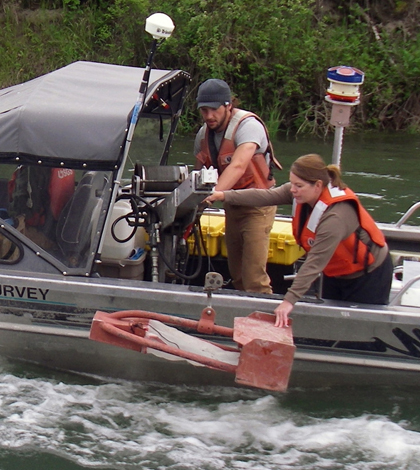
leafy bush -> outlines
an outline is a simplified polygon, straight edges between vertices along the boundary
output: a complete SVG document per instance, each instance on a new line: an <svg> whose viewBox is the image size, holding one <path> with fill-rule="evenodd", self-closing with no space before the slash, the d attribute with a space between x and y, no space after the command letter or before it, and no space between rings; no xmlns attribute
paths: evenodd
<svg viewBox="0 0 420 470"><path fill-rule="evenodd" d="M253 110L264 118L272 132L328 133L329 106L324 99L327 86L326 73L329 67L337 65L351 65L363 70L366 76L362 89L362 103L354 110L353 125L366 128L420 131L420 99L418 88L420 69L420 37L417 26L420 13L419 2L319 0L230 0L160 0L158 10L171 16L176 26L173 36L163 43L155 59L155 67L184 69L192 75L192 83L180 129L190 133L198 126L198 114L195 108L195 98L198 85L207 78L221 78L227 81L245 109ZM138 66L144 66L152 39L144 31L145 18L157 10L154 0L5 0L0 11L0 25L3 31L0 41L0 86L8 86L34 77L77 60L88 60Z"/></svg>

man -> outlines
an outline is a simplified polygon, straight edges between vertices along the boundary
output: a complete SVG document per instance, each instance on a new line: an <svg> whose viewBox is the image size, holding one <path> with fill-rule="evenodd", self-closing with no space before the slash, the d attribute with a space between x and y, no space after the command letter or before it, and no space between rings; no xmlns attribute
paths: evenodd
<svg viewBox="0 0 420 470"><path fill-rule="evenodd" d="M196 169L213 166L219 173L218 185L214 188L219 191L249 188L268 189L276 184L271 172L272 162L281 167L274 158L272 146L269 140L268 131L260 118L254 114L234 107L229 86L224 80L210 79L200 85L197 97L197 104L205 123L196 135L194 150L196 158ZM270 234L277 207L271 206L254 208L231 205L226 203L224 206L226 218L225 238L228 254L228 263L234 289L251 292L272 293L271 282L266 270Z"/></svg>

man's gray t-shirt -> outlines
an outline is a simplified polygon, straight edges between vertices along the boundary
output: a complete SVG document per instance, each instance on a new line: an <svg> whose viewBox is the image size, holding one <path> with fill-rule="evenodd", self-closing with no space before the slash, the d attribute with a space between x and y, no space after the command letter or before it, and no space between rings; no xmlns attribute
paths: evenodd
<svg viewBox="0 0 420 470"><path fill-rule="evenodd" d="M268 143L267 137L263 124L254 117L250 117L245 119L240 123L236 132L234 140L235 148L244 143L255 143L257 146L255 153L265 153L267 149ZM194 147L194 155L197 155L200 151L200 141L204 138L206 126L202 126L196 135ZM215 134L215 143L218 150L220 149L221 142L224 135L224 131Z"/></svg>

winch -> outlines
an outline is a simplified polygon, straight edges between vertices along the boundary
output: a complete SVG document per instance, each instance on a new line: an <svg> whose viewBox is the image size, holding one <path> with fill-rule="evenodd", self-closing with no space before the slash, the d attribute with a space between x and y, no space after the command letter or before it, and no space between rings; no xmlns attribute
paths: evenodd
<svg viewBox="0 0 420 470"><path fill-rule="evenodd" d="M127 243L136 233L138 229L147 231L147 247L150 251L151 271L151 281L156 282L182 282L187 279L193 279L201 268L199 264L195 273L186 274L186 262L188 258L188 246L186 240L190 234L196 233L195 223L198 218L199 212L203 208L201 203L210 194L217 183L218 173L214 168L204 168L188 172L188 166L148 166L136 164L131 186L120 191L115 206L126 200L126 206L132 207L125 214L114 219L111 229L111 238L118 243ZM131 228L131 234L122 240L118 235L117 228L121 229L121 224L125 224L125 228Z"/></svg>

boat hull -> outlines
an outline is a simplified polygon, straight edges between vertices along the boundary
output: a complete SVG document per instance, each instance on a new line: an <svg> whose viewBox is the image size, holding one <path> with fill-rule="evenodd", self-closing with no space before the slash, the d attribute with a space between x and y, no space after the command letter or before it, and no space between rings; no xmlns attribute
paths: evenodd
<svg viewBox="0 0 420 470"><path fill-rule="evenodd" d="M282 299L302 263L303 250L294 240L290 217L277 216L269 236L268 271L275 295L254 295L225 288L216 290L210 299L202 287L209 271L217 271L227 281L229 277L223 210L202 207L218 182L215 168L188 171L188 165L168 165L169 153L191 80L189 74L180 70L150 70L87 62L76 62L31 81L2 90L0 98L0 168L0 354L13 360L32 362L46 367L112 378L162 381L172 383L235 384L233 374L162 359L90 340L89 331L96 311L142 310L198 320L211 301L219 325L232 329L235 317L245 317L256 311L271 313ZM292 313L295 356L290 385L378 381L420 382L420 299L414 307L406 307L397 302L381 307L326 301L308 296L296 304ZM404 223L419 206L418 202L395 224L380 224L392 253L395 268L404 269L405 261L419 260L420 229ZM138 89L148 82L139 115ZM70 187L57 182L58 177L72 174ZM404 297L420 297L420 289L414 286L413 293ZM407 292L405 284L396 298L400 301ZM401 270L401 283L410 281Z"/></svg>
<svg viewBox="0 0 420 470"><path fill-rule="evenodd" d="M138 309L198 319L208 303L207 294L200 288L125 280L68 278L49 275L33 276L14 274L0 277L2 294L0 298L0 354L8 359L35 363L45 367L107 378L141 381L152 381L201 385L235 385L234 376L228 373L195 366L183 361L167 361L148 354L144 354L89 340L90 326L95 310L110 311ZM389 307L357 306L344 303L339 304L313 299L307 299L297 304L292 316L294 340L297 347L289 386L312 386L354 383L385 383L420 384L420 360L419 309L407 307ZM245 316L257 310L271 312L279 301L279 296L240 295L233 291L223 289L213 294L211 301L216 313L216 324L232 327L235 316Z"/></svg>

